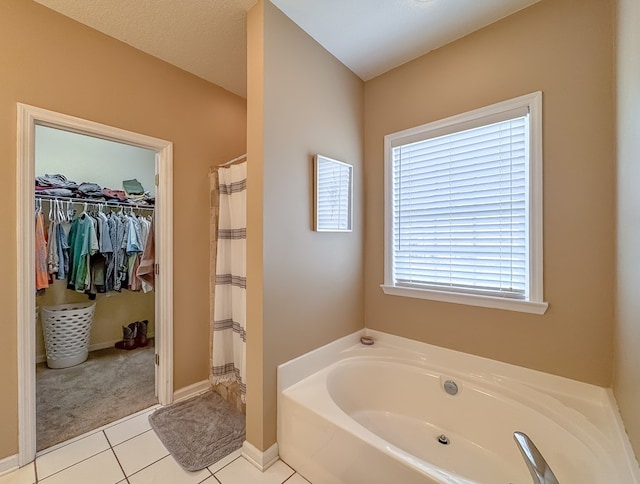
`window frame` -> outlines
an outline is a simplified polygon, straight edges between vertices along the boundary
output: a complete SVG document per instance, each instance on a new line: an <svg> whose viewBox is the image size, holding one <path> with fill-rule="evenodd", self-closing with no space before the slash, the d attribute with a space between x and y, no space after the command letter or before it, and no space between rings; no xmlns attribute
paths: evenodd
<svg viewBox="0 0 640 484"><path fill-rule="evenodd" d="M384 243L384 283L380 286L385 294L491 308L538 314L545 314L549 304L543 300L543 216L542 91L532 93L415 127L389 134L384 137L384 198L385 202ZM395 285L393 269L394 256L393 241L393 148L404 144L462 131L494 122L496 118L504 117L505 113L522 111L525 107L529 113L529 155L526 185L527 195L527 251L528 255L527 282L528 293L525 299L518 299L461 292L401 286Z"/></svg>

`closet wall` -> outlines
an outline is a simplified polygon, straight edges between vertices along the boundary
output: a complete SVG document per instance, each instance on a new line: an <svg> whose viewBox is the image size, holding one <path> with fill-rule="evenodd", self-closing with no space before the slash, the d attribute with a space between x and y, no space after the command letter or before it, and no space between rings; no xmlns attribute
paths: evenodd
<svg viewBox="0 0 640 484"><path fill-rule="evenodd" d="M100 187L122 190L122 180L136 178L150 195L155 196L155 152L145 149L43 126L36 126L36 149L35 172L37 177L46 174L61 174L78 183L87 182L97 183ZM96 308L93 320L89 351L113 346L122 337L122 326L137 320L149 320L148 334L151 338L155 333L155 293L134 292L124 289L120 292L98 293L96 299ZM55 280L52 285L36 298L36 303L39 307L88 301L88 295L67 289L67 280ZM38 323L36 331L36 358L38 362L46 361L42 325ZM43 213L48 221L49 202L43 202ZM78 214L83 210L83 204L72 204ZM152 210L139 210L138 214L151 215Z"/></svg>
<svg viewBox="0 0 640 484"><path fill-rule="evenodd" d="M36 176L59 173L77 182L94 182L104 187L122 190L122 180L136 178L147 192L155 197L155 152L142 148L43 126L36 126Z"/></svg>
<svg viewBox="0 0 640 484"><path fill-rule="evenodd" d="M119 293L98 294L96 300L96 307L93 319L89 349L90 351L113 346L116 341L122 340L122 326L134 321L145 319L149 320L148 337L153 337L155 333L155 291L145 294L123 290ZM87 295L67 289L65 279L56 282L46 290L45 295L36 297L36 303L38 307L88 301ZM36 362L46 361L42 329L42 325L38 322L36 333Z"/></svg>

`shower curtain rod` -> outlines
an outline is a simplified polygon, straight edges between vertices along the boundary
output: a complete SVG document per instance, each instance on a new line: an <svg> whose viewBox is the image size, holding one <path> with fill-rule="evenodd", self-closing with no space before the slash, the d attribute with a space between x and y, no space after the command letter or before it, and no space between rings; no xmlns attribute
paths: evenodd
<svg viewBox="0 0 640 484"><path fill-rule="evenodd" d="M247 154L245 154L238 157L224 163L218 166L218 168L223 167L230 165L235 162L247 158Z"/></svg>
<svg viewBox="0 0 640 484"><path fill-rule="evenodd" d="M47 201L61 201L82 204L97 205L101 205L113 208L115 207L128 208L132 208L144 210L154 210L155 206L144 205L132 203L122 203L114 201L104 201L93 199L82 198L64 197L48 195L40 195L36 194L34 198Z"/></svg>

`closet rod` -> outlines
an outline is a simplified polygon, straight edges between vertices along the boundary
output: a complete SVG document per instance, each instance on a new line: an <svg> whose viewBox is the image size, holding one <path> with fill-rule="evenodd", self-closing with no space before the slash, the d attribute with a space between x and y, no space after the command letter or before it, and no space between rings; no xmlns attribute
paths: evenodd
<svg viewBox="0 0 640 484"><path fill-rule="evenodd" d="M238 157L224 163L218 166L218 168L223 167L230 165L235 162L247 158L247 154L245 154Z"/></svg>
<svg viewBox="0 0 640 484"><path fill-rule="evenodd" d="M56 200L60 201L76 203L85 203L95 205L100 205L109 207L132 208L144 210L155 210L154 206L131 203L123 203L111 200L112 201L105 201L88 198L84 198L64 197L48 195L39 195L35 194L36 199L52 201Z"/></svg>

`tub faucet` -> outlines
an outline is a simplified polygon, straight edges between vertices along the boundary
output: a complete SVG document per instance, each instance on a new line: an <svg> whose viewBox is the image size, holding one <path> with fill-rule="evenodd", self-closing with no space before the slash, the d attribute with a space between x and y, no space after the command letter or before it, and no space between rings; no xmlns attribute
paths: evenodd
<svg viewBox="0 0 640 484"><path fill-rule="evenodd" d="M525 434L521 432L514 432L514 438L529 470L535 484L559 484L557 479L550 467L531 439Z"/></svg>

